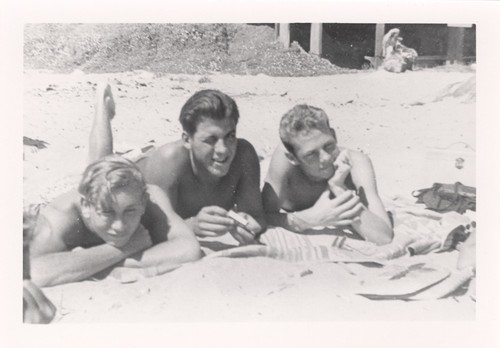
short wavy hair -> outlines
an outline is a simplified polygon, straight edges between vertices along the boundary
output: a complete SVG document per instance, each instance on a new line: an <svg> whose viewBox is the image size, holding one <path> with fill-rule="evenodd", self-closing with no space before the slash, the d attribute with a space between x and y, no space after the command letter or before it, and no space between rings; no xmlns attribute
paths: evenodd
<svg viewBox="0 0 500 348"><path fill-rule="evenodd" d="M85 169L78 187L78 191L87 201L93 205L109 206L112 201L112 191L117 188L126 187L132 184L136 184L138 188L146 195L146 183L144 177L136 164L129 160L117 155L109 155L91 164Z"/></svg>
<svg viewBox="0 0 500 348"><path fill-rule="evenodd" d="M238 108L234 99L220 91L207 89L208 90L202 90L197 92L188 99L182 108L179 119L184 131L191 135L195 133L197 125L199 124L204 117L219 120L228 118L234 120L237 125L239 118L239 113Z"/></svg>
<svg viewBox="0 0 500 348"><path fill-rule="evenodd" d="M301 104L295 106L283 115L280 122L279 132L282 143L289 152L294 153L294 149L291 140L299 134L307 134L310 130L315 129L326 132L331 132L335 138L336 136L333 130L330 126L327 114L322 109L305 104Z"/></svg>

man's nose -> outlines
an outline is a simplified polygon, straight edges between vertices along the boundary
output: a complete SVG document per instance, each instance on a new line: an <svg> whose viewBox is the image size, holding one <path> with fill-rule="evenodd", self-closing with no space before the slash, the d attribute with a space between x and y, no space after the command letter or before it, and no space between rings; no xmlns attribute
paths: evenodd
<svg viewBox="0 0 500 348"><path fill-rule="evenodd" d="M215 145L215 149L214 149L217 155L218 154L223 155L227 153L228 149L227 145L224 140L225 139L219 139L216 143Z"/></svg>
<svg viewBox="0 0 500 348"><path fill-rule="evenodd" d="M110 233L115 235L123 231L124 227L124 224L122 220L121 219L117 219L112 223L111 227L112 231Z"/></svg>
<svg viewBox="0 0 500 348"><path fill-rule="evenodd" d="M332 156L326 151L322 149L321 148L319 155L320 164L322 165L326 165L331 164L332 160Z"/></svg>

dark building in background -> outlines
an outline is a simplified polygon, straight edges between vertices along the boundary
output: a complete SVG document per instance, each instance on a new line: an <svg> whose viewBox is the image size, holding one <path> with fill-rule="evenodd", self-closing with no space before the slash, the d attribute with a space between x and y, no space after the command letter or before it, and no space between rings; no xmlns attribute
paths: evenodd
<svg viewBox="0 0 500 348"><path fill-rule="evenodd" d="M375 57L376 24L357 24L323 23L322 50L321 57L328 59L331 63L341 67L359 69L368 66L364 56ZM448 24L409 24L385 23L384 33L393 28L399 28L405 46L415 49L419 53L418 66L429 66L443 64L447 61L450 52L448 45L454 40ZM463 36L460 40L463 47L460 48L463 62L468 63L475 61L476 51L476 27L474 24L463 28ZM290 28L290 42L297 41L306 52L310 50L311 23L291 23Z"/></svg>

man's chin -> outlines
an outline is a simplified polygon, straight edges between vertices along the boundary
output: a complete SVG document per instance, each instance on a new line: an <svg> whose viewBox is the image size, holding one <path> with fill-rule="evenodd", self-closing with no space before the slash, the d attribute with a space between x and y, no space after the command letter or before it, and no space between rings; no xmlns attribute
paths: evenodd
<svg viewBox="0 0 500 348"><path fill-rule="evenodd" d="M120 248L126 245L129 240L130 239L123 239L119 240L110 240L106 241L106 244L110 245L117 248Z"/></svg>
<svg viewBox="0 0 500 348"><path fill-rule="evenodd" d="M319 181L328 180L332 177L333 177L334 172L332 171L322 171L312 174L311 172L308 176L314 181Z"/></svg>
<svg viewBox="0 0 500 348"><path fill-rule="evenodd" d="M229 171L229 166L225 167L220 167L216 168L212 167L209 169L209 172L213 175L217 177L222 177L226 175Z"/></svg>

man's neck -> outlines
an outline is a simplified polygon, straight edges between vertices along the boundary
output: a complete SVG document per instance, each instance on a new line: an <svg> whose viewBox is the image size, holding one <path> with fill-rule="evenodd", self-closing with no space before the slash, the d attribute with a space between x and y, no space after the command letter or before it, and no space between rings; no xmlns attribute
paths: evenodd
<svg viewBox="0 0 500 348"><path fill-rule="evenodd" d="M190 153L190 162L193 175L196 181L204 186L214 186L218 184L222 178L220 177L215 176L208 171L202 166L197 166L192 155L192 153Z"/></svg>

